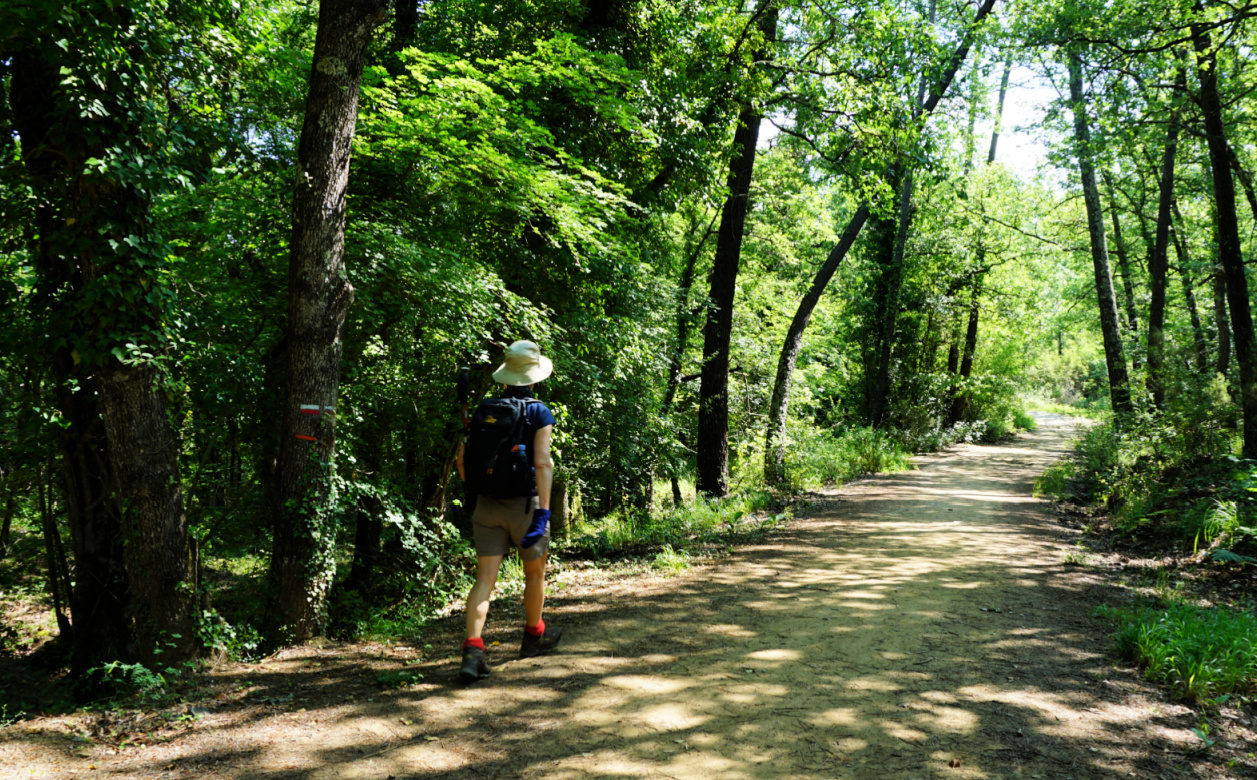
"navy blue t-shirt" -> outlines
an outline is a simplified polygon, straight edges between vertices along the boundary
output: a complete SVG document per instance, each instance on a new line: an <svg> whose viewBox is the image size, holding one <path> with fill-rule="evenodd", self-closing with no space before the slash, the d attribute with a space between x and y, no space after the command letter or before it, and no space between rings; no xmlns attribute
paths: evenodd
<svg viewBox="0 0 1257 780"><path fill-rule="evenodd" d="M527 405L526 412L524 441L531 447L537 431L544 427L554 425L556 421L552 411L542 402L538 401ZM500 397L507 398L532 398L531 389L526 386L507 386Z"/></svg>

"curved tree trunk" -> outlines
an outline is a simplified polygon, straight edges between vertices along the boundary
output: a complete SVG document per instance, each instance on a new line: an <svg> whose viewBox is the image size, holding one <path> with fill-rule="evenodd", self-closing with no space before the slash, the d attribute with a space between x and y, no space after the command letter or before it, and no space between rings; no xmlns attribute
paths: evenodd
<svg viewBox="0 0 1257 780"><path fill-rule="evenodd" d="M1074 118L1076 153L1079 165L1086 209L1093 266L1110 390L1112 409L1119 415L1128 415L1132 410L1128 378L1106 245L1092 154L1090 134L1083 93L1081 57L1072 50L1068 56L1071 101Z"/></svg>
<svg viewBox="0 0 1257 780"><path fill-rule="evenodd" d="M351 148L367 45L385 13L385 0L320 0L319 19L298 156L299 175L293 207L293 235L290 249L287 370L274 512L274 541L270 577L272 593L265 626L271 643L301 642L322 631L326 600L336 567L332 553L335 537L330 510L330 478L335 449L334 415L338 391L344 321L354 293L343 266L345 210Z"/></svg>
<svg viewBox="0 0 1257 780"><path fill-rule="evenodd" d="M785 482L784 453L785 431L792 378L803 336L811 316L825 289L859 235L869 215L869 202L860 205L846 227L839 241L817 273L808 291L804 296L791 322L779 359L770 406L765 453L765 479L771 485L779 485Z"/></svg>

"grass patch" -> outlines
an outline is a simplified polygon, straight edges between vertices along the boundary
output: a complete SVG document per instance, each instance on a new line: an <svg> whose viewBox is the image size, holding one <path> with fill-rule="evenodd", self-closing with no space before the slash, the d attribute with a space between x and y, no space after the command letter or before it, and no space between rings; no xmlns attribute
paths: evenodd
<svg viewBox="0 0 1257 780"><path fill-rule="evenodd" d="M698 497L678 508L668 507L650 514L625 510L616 511L603 518L583 523L571 531L568 539L556 544L556 548L571 555L600 559L609 559L647 555L653 560L662 555L658 567L675 568L682 556L723 549L732 544L756 540L789 518L789 512L775 508L774 499L767 491L751 490L716 499Z"/></svg>
<svg viewBox="0 0 1257 780"><path fill-rule="evenodd" d="M1117 623L1115 638L1117 652L1123 659L1143 667L1147 678L1167 685L1183 698L1195 701L1207 700L1230 694L1252 691L1257 684L1257 619L1251 610L1234 610L1218 607L1203 607L1182 603L1172 603L1165 607L1142 606L1127 608L1104 606L1097 608L1096 614Z"/></svg>
<svg viewBox="0 0 1257 780"><path fill-rule="evenodd" d="M903 471L910 468L910 453L905 447L882 431L868 428L852 428L836 433L825 431L813 431L792 443L787 452L787 470L795 488L801 490L840 485L845 481L862 475Z"/></svg>
<svg viewBox="0 0 1257 780"><path fill-rule="evenodd" d="M1038 497L1044 497L1059 501L1070 494L1069 484L1076 474L1077 464L1072 460L1062 460L1053 464L1036 479L1033 486L1033 496Z"/></svg>
<svg viewBox="0 0 1257 780"><path fill-rule="evenodd" d="M1035 411L1081 417L1094 420L1104 420L1111 417L1111 412L1106 408L1091 406L1068 404L1031 396L1025 399L1025 404L1028 411Z"/></svg>

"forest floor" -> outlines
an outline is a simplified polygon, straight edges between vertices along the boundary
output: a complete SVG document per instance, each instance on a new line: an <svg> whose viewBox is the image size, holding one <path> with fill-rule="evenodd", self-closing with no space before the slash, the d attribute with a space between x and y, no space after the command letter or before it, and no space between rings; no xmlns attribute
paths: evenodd
<svg viewBox="0 0 1257 780"><path fill-rule="evenodd" d="M161 711L109 711L34 719L0 730L0 778L237 778L321 780L439 778L647 778L747 780L762 778L1204 778L1253 777L1257 739L1243 710L1214 715L1211 751L1191 732L1202 716L1111 659L1107 625L1090 615L1096 603L1124 598L1118 575L1107 567L1070 565L1065 560L1080 532L1060 523L1053 505L1030 497L1032 480L1063 451L1074 421L1040 414L1038 431L1003 446L968 445L916 459L913 471L868 479L816 497L799 518L765 540L671 576L647 573L612 576L591 568L567 567L559 573L546 618L566 631L558 654L518 660L518 596L496 602L487 637L493 677L469 687L455 682L461 619L453 615L407 645L329 644L291 649L257 664L221 664L200 678L197 700Z"/></svg>

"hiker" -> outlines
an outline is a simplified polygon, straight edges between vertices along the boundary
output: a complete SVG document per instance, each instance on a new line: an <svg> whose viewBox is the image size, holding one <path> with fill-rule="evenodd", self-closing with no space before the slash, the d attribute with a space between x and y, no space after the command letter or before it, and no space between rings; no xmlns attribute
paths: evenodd
<svg viewBox="0 0 1257 780"><path fill-rule="evenodd" d="M518 546L526 580L524 595L525 622L520 651L521 657L531 657L554 649L561 637L561 628L547 627L541 616L545 598L545 566L550 538L549 520L553 464L549 453L555 417L548 407L530 395L534 385L552 374L552 365L534 342L520 340L509 345L502 364L491 377L506 387L500 398L483 401L472 418L456 465L474 503L472 522L477 561L477 575L466 602L466 632L460 678L467 683L490 676L482 635L501 562L513 546Z"/></svg>

